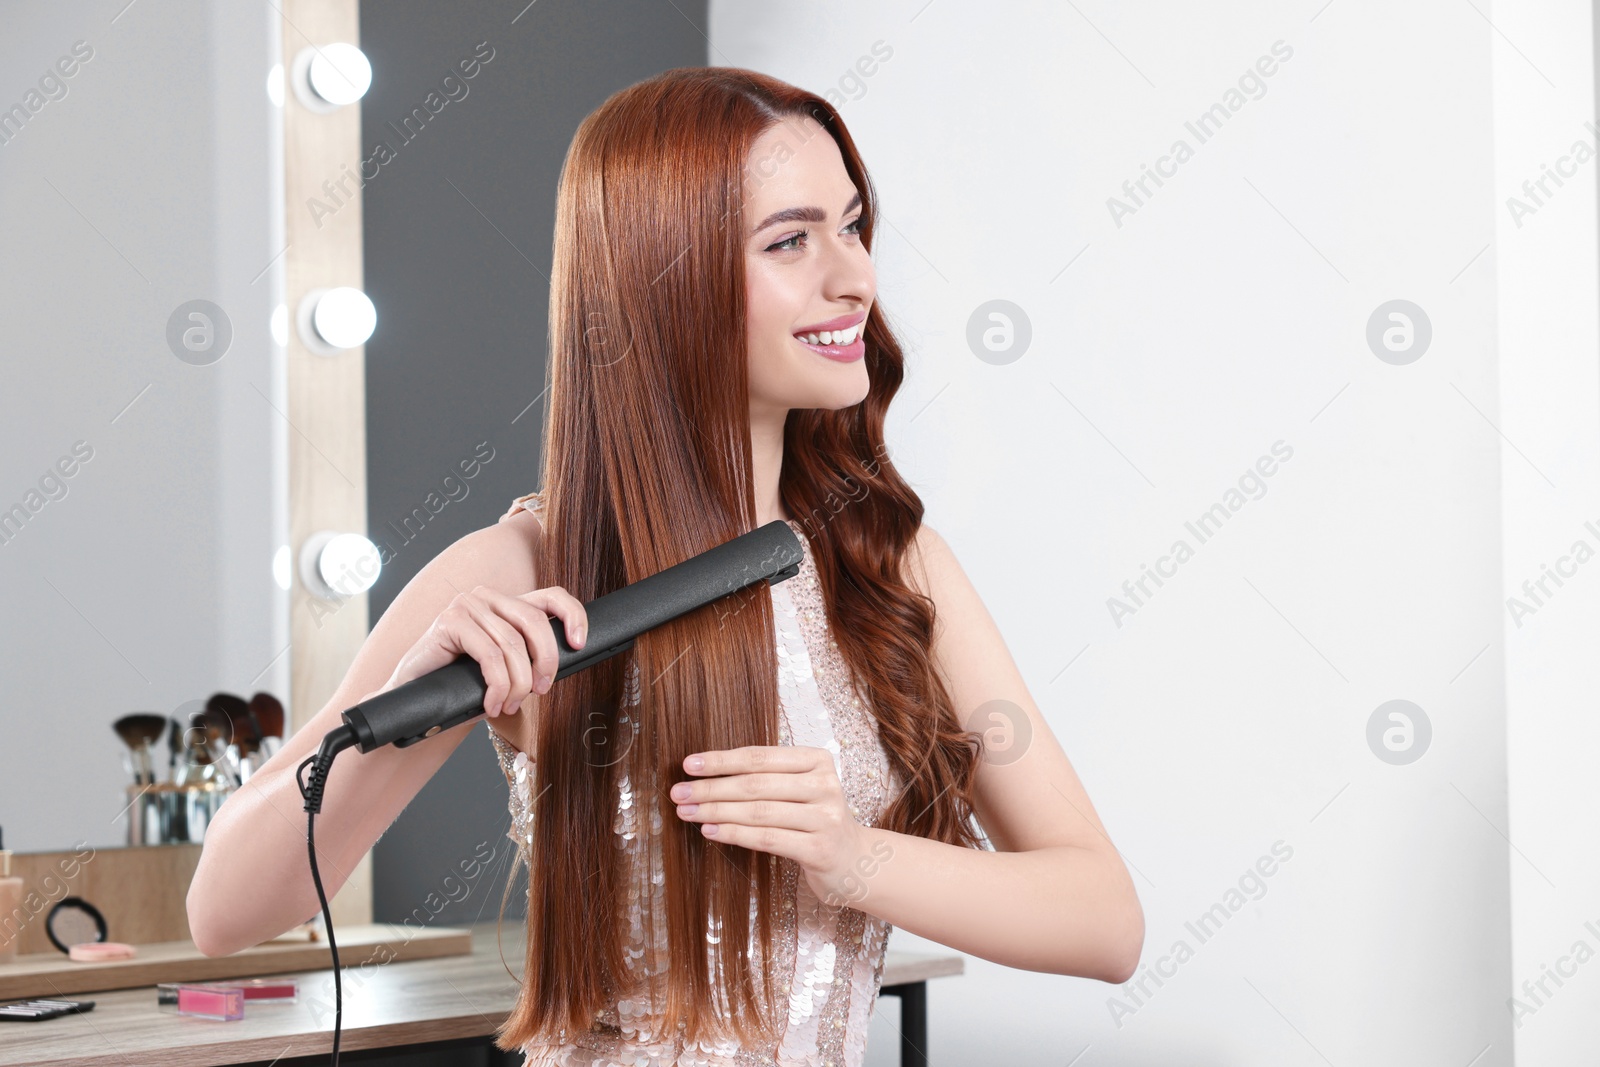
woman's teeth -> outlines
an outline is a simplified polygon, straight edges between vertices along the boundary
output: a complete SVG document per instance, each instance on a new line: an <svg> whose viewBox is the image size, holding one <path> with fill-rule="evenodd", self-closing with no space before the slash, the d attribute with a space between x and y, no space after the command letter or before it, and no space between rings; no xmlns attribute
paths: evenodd
<svg viewBox="0 0 1600 1067"><path fill-rule="evenodd" d="M840 330L806 334L794 334L804 342L815 345L849 345L859 336L862 323Z"/></svg>

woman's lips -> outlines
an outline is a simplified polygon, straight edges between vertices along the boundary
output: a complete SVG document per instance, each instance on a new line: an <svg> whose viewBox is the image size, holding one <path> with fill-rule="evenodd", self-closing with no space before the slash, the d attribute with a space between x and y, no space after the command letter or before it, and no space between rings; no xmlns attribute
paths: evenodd
<svg viewBox="0 0 1600 1067"><path fill-rule="evenodd" d="M858 336L854 341L847 345L813 345L795 336L795 340L809 350L826 358L839 362L851 362L863 358L865 349L864 336Z"/></svg>

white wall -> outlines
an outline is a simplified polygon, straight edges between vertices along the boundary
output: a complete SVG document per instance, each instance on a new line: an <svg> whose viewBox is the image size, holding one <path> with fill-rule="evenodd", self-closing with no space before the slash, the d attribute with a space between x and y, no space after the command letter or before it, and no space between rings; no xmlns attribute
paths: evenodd
<svg viewBox="0 0 1600 1067"><path fill-rule="evenodd" d="M171 713L220 689L248 695L261 688L287 699L287 596L272 580L272 553L287 535L281 354L270 341L268 318L281 297L281 191L276 118L266 92L267 71L277 59L276 12L272 4L155 4L108 0L91 4L25 4L6 10L0 44L0 112L22 104L78 41L90 55L36 111L0 147L0 511L21 503L33 513L0 547L0 818L7 847L28 851L121 844L126 838L123 748L110 723L133 710ZM183 362L167 346L167 323L175 308L198 297L221 305L234 335L226 354L207 366ZM75 469L59 499L28 495L80 439L93 456Z"/></svg>
<svg viewBox="0 0 1600 1067"><path fill-rule="evenodd" d="M1494 22L1527 58L1500 43L1494 50L1496 165L1496 249L1499 259L1501 427L1510 446L1502 450L1503 595L1521 603L1503 614L1507 683L1507 731L1513 919L1508 997L1518 998L1517 1063L1525 1065L1567 1064L1592 1058L1600 1028L1600 868L1594 843L1600 840L1600 727L1593 708L1597 683L1595 648L1600 644L1600 579L1572 553L1580 539L1585 560L1600 544L1600 496L1600 428L1597 424L1597 334L1596 147L1592 9L1577 0L1498 5ZM1544 176L1546 167L1558 172L1562 185L1548 179L1534 201L1521 187ZM1546 567L1559 572L1534 601L1521 587L1544 577Z"/></svg>
<svg viewBox="0 0 1600 1067"><path fill-rule="evenodd" d="M1141 974L1128 987L1007 969L968 956L966 976L930 983L933 1062L1110 1065L1511 1064L1514 1033L1527 1063L1564 1063L1595 1024L1600 964L1568 987L1548 1014L1514 1032L1510 988L1600 918L1595 900L1594 728L1568 729L1583 707L1581 616L1600 578L1513 634L1504 595L1595 519L1595 191L1591 164L1534 223L1509 231L1503 189L1567 147L1593 112L1590 15L1576 0L1540 0L1510 15L1476 2L1011 3L713 3L708 62L759 69L820 92L834 89L884 200L876 259L880 297L908 342L909 379L890 417L890 446L977 586L1132 870L1148 920ZM967 341L970 316L996 298L1017 304L1032 329L1027 352L1002 366L978 357ZM1420 306L1431 325L1430 345L1410 364L1380 359L1366 337L1375 310L1397 298ZM1432 739L1413 729L1409 763L1388 762L1368 734L1375 712L1392 699L1420 707ZM1293 454L1238 497L1223 528L1203 544L1185 529L1281 441ZM1195 551L1119 625L1107 603L1182 537ZM1107 203L1182 138L1193 153L1119 225ZM1188 128L1280 41L1278 60L1203 144ZM885 999L869 1045L869 1064L893 1064L896 1003ZM1229 918L1203 943L1187 925L1220 903ZM1508 816L1506 661L1511 660L1510 764L1518 810ZM1496 358L1501 325L1520 361L1514 373ZM1277 847L1292 854L1254 882L1249 872ZM935 948L900 929L892 948Z"/></svg>

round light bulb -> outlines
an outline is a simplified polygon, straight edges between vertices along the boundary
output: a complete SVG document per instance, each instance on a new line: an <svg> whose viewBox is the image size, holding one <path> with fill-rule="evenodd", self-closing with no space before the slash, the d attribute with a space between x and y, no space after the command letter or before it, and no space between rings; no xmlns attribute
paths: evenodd
<svg viewBox="0 0 1600 1067"><path fill-rule="evenodd" d="M377 547L362 534L324 530L313 535L302 545L300 555L300 574L303 584L312 595L328 600L339 600L365 592L373 586L380 574L382 561Z"/></svg>
<svg viewBox="0 0 1600 1067"><path fill-rule="evenodd" d="M369 590L376 581L381 568L378 550L374 544L363 535L354 533L342 533L332 538L320 553L318 565L319 574L328 587L345 596L352 596Z"/></svg>
<svg viewBox="0 0 1600 1067"><path fill-rule="evenodd" d="M288 591L291 587L291 555L289 546L281 544L274 554L271 568L274 581L281 590Z"/></svg>
<svg viewBox="0 0 1600 1067"><path fill-rule="evenodd" d="M320 47L311 58L307 73L310 86L317 95L334 106L342 106L360 100L371 85L372 70L368 59L358 47L344 42L335 42Z"/></svg>
<svg viewBox="0 0 1600 1067"><path fill-rule="evenodd" d="M311 325L317 336L323 343L335 349L347 349L363 345L375 331L376 311L372 302L361 290L351 287L335 287L318 294L311 311Z"/></svg>
<svg viewBox="0 0 1600 1067"><path fill-rule="evenodd" d="M274 107L282 107L285 100L285 73L282 63L273 65L268 74L266 85L269 100Z"/></svg>
<svg viewBox="0 0 1600 1067"><path fill-rule="evenodd" d="M360 49L348 43L336 42L323 45L304 47L296 53L286 73L286 80L300 104L310 111L320 114L331 114L345 105L359 100L370 87L372 72L370 63Z"/></svg>

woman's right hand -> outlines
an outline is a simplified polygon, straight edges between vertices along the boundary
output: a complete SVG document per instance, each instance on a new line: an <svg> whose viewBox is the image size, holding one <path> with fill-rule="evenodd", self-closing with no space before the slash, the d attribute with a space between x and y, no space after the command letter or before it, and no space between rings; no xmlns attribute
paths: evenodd
<svg viewBox="0 0 1600 1067"><path fill-rule="evenodd" d="M401 659L381 692L390 690L468 654L478 663L488 687L484 703L486 716L516 713L530 693L547 693L559 664L559 652L549 618L561 618L568 646L580 650L586 641L587 617L583 604L560 586L552 586L513 596L480 584L469 592L457 594Z"/></svg>

